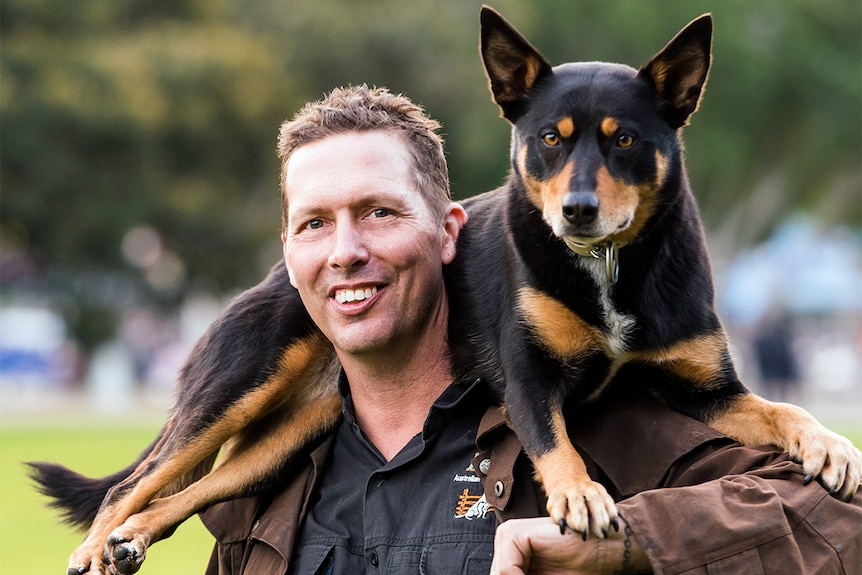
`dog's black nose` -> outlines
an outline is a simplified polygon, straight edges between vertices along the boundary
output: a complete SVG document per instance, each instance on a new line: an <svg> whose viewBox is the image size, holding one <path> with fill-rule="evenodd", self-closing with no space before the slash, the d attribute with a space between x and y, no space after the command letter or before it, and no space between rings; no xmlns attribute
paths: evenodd
<svg viewBox="0 0 862 575"><path fill-rule="evenodd" d="M593 192L568 192L563 199L562 211L566 220L572 224L581 225L592 223L598 215L599 211L599 201L597 195Z"/></svg>

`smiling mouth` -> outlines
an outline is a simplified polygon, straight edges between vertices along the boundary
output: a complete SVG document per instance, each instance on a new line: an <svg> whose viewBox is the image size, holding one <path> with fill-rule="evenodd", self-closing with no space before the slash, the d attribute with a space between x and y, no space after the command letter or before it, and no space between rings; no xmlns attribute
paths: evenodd
<svg viewBox="0 0 862 575"><path fill-rule="evenodd" d="M346 303L356 301L361 301L369 298L376 294L378 290L377 287L371 287L352 289L336 290L334 298L340 303Z"/></svg>

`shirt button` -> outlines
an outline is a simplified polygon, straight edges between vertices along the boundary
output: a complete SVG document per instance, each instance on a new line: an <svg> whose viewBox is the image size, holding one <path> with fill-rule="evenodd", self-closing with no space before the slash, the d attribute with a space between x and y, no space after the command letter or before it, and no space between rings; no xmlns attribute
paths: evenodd
<svg viewBox="0 0 862 575"><path fill-rule="evenodd" d="M376 552L372 552L371 557L371 563L374 567L378 567L379 565L379 560L378 556Z"/></svg>
<svg viewBox="0 0 862 575"><path fill-rule="evenodd" d="M486 475L489 473L491 465L491 460L489 459L484 459L480 462L479 466L479 470L482 474Z"/></svg>
<svg viewBox="0 0 862 575"><path fill-rule="evenodd" d="M503 494L505 490L504 485L502 481L497 481L494 487L495 495L500 498Z"/></svg>

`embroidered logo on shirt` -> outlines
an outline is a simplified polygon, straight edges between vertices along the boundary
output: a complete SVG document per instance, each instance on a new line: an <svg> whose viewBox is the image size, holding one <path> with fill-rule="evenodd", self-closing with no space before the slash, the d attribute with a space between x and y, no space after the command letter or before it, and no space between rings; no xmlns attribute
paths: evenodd
<svg viewBox="0 0 862 575"><path fill-rule="evenodd" d="M459 519L463 518L470 522L474 519L485 519L488 513L495 509L488 503L484 494L480 496L476 495L470 495L469 490L465 488L459 498L456 509L455 518Z"/></svg>
<svg viewBox="0 0 862 575"><path fill-rule="evenodd" d="M469 465L465 470L466 472L473 473L475 472L475 469L471 459L471 461ZM477 451L474 456L474 460L479 454L479 452Z"/></svg>
<svg viewBox="0 0 862 575"><path fill-rule="evenodd" d="M489 511L493 511L493 507L487 502L484 493L471 494L470 487L464 487L458 496L454 517L456 519L464 519L468 521L475 519L485 519ZM481 484L481 479L476 473L472 462L464 469L464 473L456 473L453 478L453 483ZM474 458L479 455L478 451L474 456Z"/></svg>
<svg viewBox="0 0 862 575"><path fill-rule="evenodd" d="M463 474L456 474L453 478L453 482L457 482L478 483L482 480L475 474L475 469L471 459L470 464L466 467ZM474 458L478 456L480 452L476 452Z"/></svg>
<svg viewBox="0 0 862 575"><path fill-rule="evenodd" d="M481 481L480 478L474 475L454 475L453 482L479 483Z"/></svg>

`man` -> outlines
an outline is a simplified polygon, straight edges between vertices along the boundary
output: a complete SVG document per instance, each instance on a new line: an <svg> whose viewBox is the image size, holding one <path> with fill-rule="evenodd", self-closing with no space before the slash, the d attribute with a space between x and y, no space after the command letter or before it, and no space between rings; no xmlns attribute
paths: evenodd
<svg viewBox="0 0 862 575"><path fill-rule="evenodd" d="M453 381L446 335L448 303L441 269L455 257L458 234L468 218L461 206L450 201L446 166L437 124L406 98L363 86L336 90L321 101L309 104L281 128L279 142L282 176L284 258L292 279L313 319L332 343L342 363L343 418L338 428L297 462L298 471L276 493L219 504L202 515L218 541L207 574L488 573L492 566L496 573L694 573L793 572L852 573L862 562L860 495L850 505L839 502L816 484L804 487L801 467L769 448L744 448L699 423L643 398L612 398L578 417L571 434L592 472L619 502L621 528L604 539L584 541L571 533L563 535L545 516L545 501L529 463L482 381Z"/></svg>

